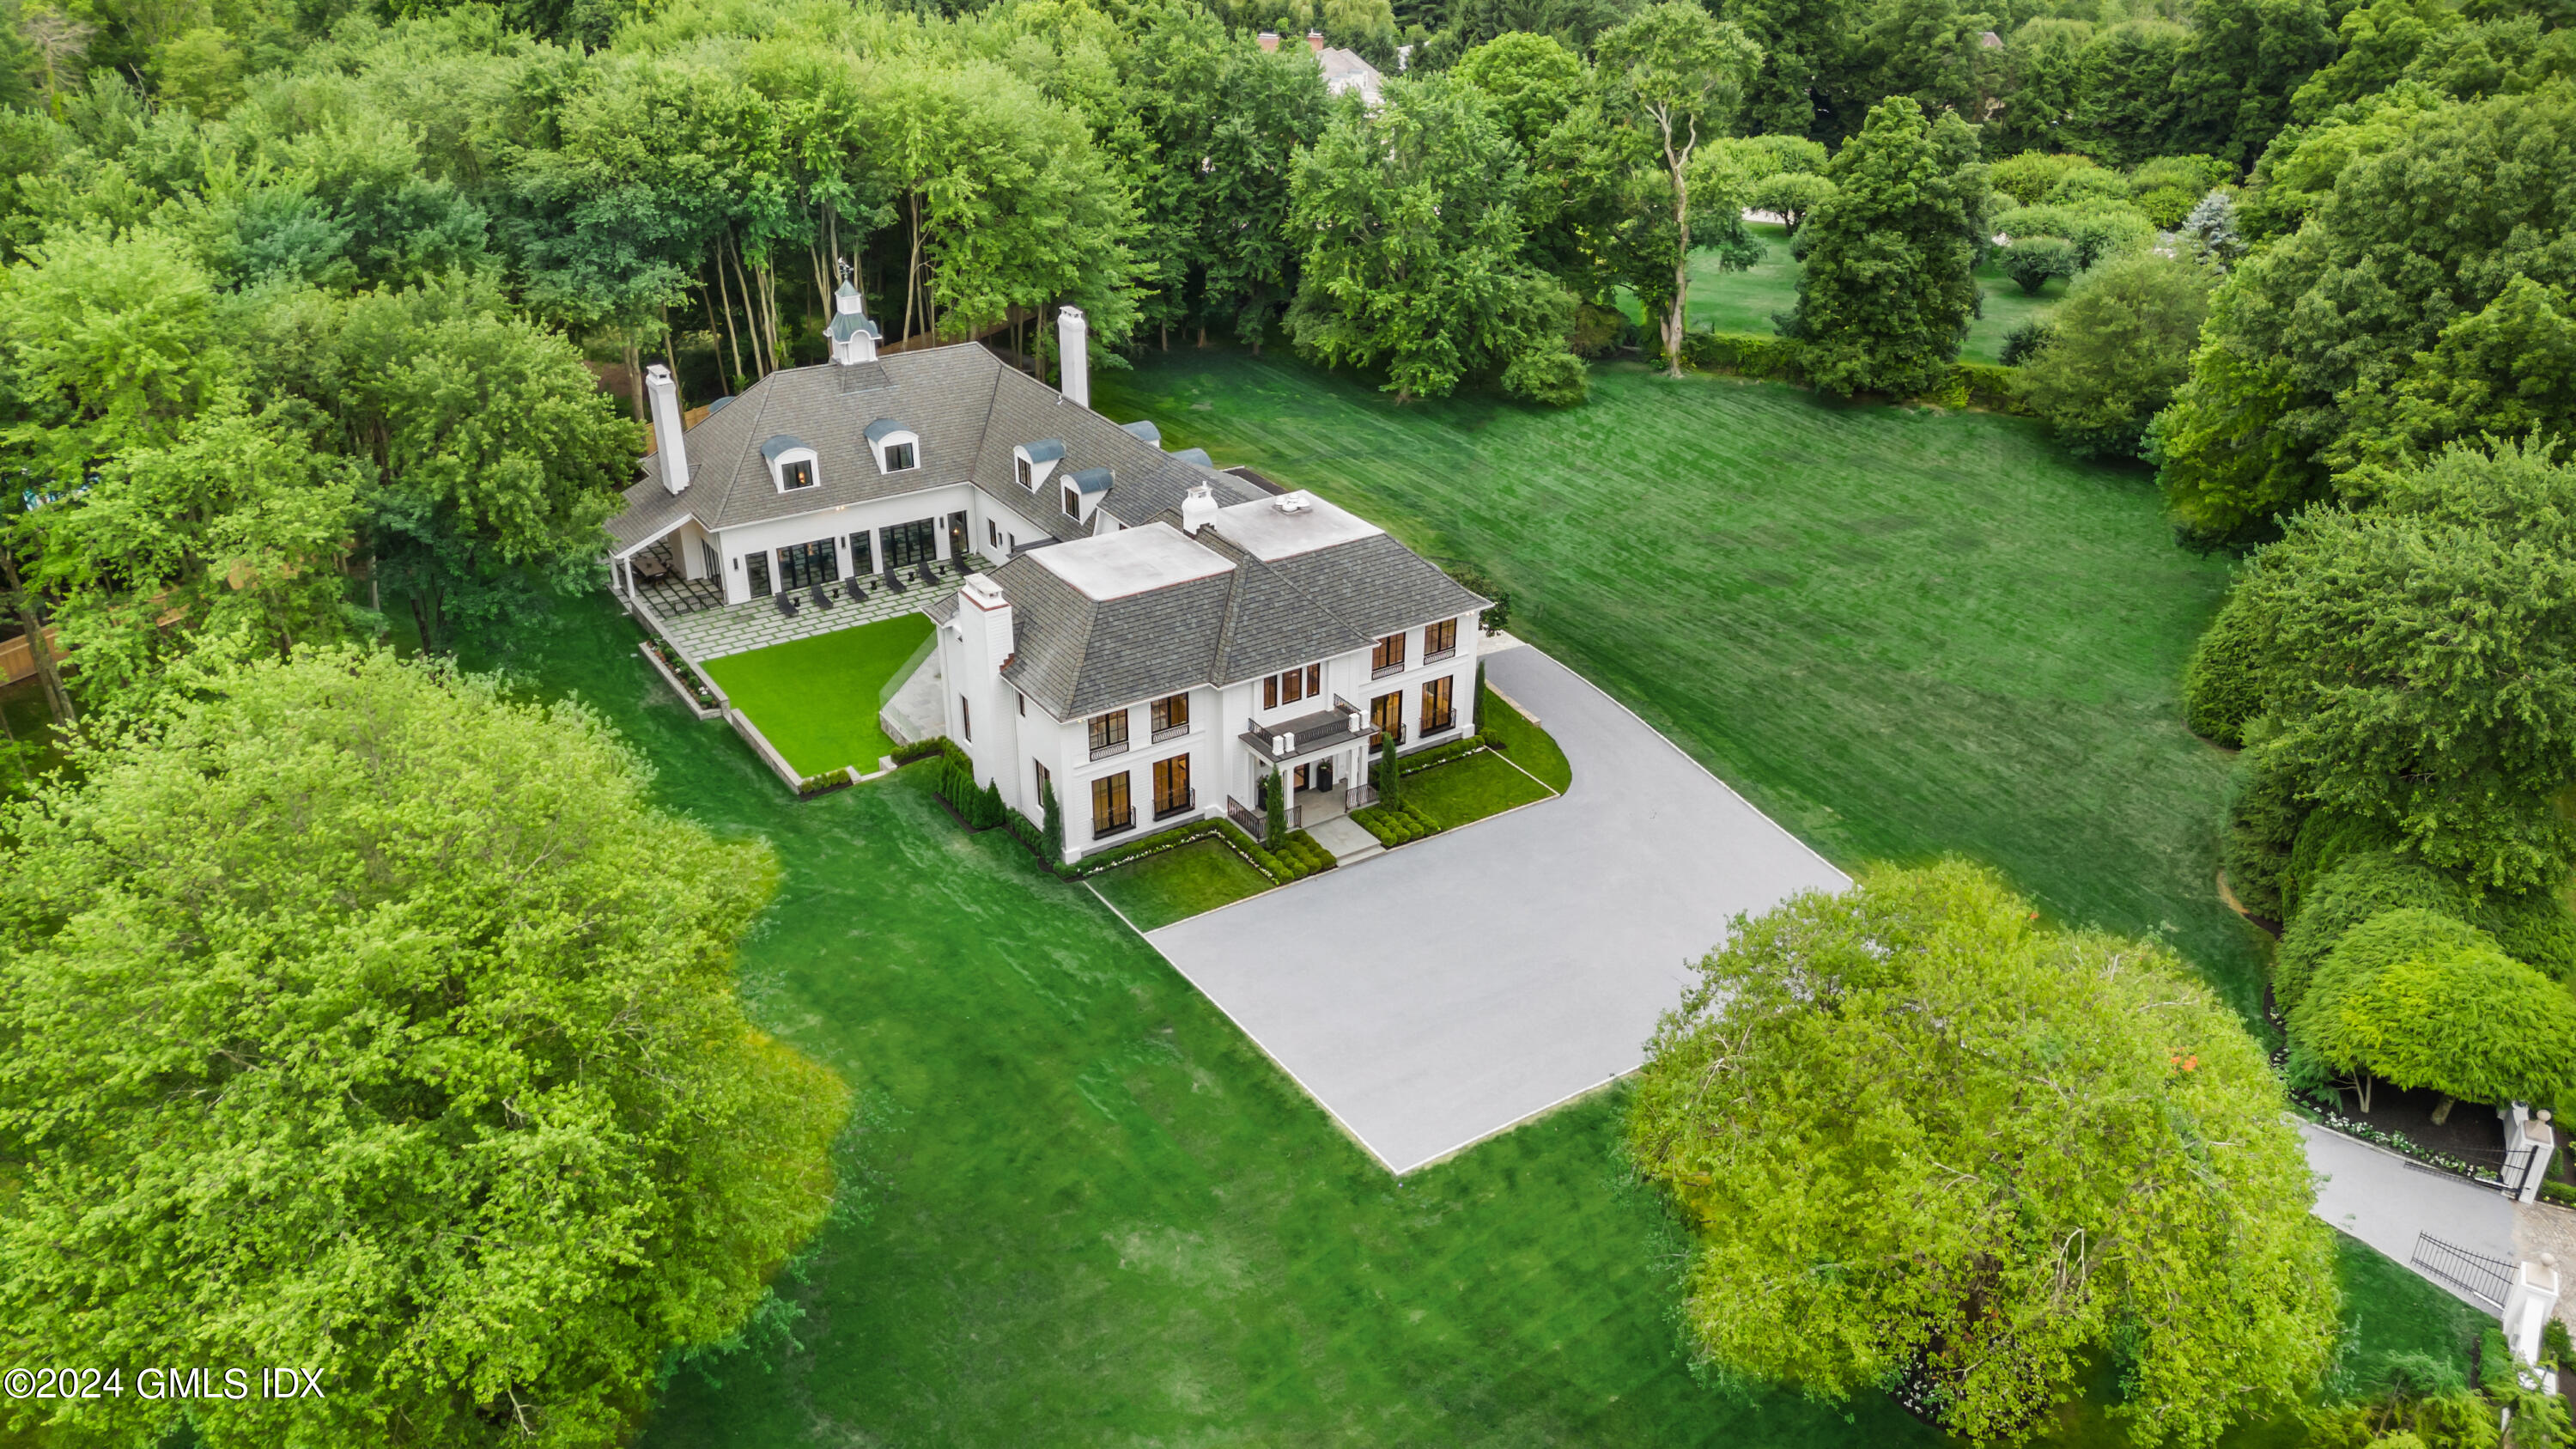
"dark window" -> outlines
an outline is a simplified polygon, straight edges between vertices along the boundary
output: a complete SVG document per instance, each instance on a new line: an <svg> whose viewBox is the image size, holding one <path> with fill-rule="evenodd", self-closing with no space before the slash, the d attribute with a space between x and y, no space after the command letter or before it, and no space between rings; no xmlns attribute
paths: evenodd
<svg viewBox="0 0 2576 1449"><path fill-rule="evenodd" d="M1080 493L1075 487L1068 485L1063 493L1063 509L1068 516L1078 518L1080 511Z"/></svg>
<svg viewBox="0 0 2576 1449"><path fill-rule="evenodd" d="M752 597L765 597L771 593L771 588L768 557L764 552L745 555L749 591Z"/></svg>
<svg viewBox="0 0 2576 1449"><path fill-rule="evenodd" d="M884 471L890 472L909 470L915 466L915 447L911 442L890 443L885 450Z"/></svg>
<svg viewBox="0 0 2576 1449"><path fill-rule="evenodd" d="M786 490L794 490L815 486L814 466L811 460L794 460L781 465L781 487Z"/></svg>
<svg viewBox="0 0 2576 1449"><path fill-rule="evenodd" d="M1446 658L1455 653L1457 624L1455 618L1430 624L1425 629L1425 645L1423 658L1426 663Z"/></svg>
<svg viewBox="0 0 2576 1449"><path fill-rule="evenodd" d="M1373 677L1399 671L1405 667L1407 635L1401 631L1376 640L1371 659Z"/></svg>
<svg viewBox="0 0 2576 1449"><path fill-rule="evenodd" d="M1038 799L1043 809L1043 803L1051 795L1051 773L1042 762L1033 761Z"/></svg>
<svg viewBox="0 0 2576 1449"><path fill-rule="evenodd" d="M779 584L782 589L799 589L836 580L839 576L837 549L833 540L826 539L807 543L782 547L777 550Z"/></svg>
<svg viewBox="0 0 2576 1449"><path fill-rule="evenodd" d="M1264 709L1276 709L1280 703L1280 675L1266 676L1264 680Z"/></svg>
<svg viewBox="0 0 2576 1449"><path fill-rule="evenodd" d="M1000 547L1001 536L997 521L988 518L988 546Z"/></svg>
<svg viewBox="0 0 2576 1449"><path fill-rule="evenodd" d="M1017 700L1017 713L1023 718L1026 714L1026 697L1024 693L1014 693Z"/></svg>
<svg viewBox="0 0 2576 1449"><path fill-rule="evenodd" d="M1095 758L1125 750L1128 743L1128 711L1121 709L1092 717L1089 722L1089 746L1091 756Z"/></svg>
<svg viewBox="0 0 2576 1449"><path fill-rule="evenodd" d="M1129 774L1122 772L1095 781L1092 787L1093 815L1093 836L1098 837L1131 828L1134 823L1130 797Z"/></svg>
<svg viewBox="0 0 2576 1449"><path fill-rule="evenodd" d="M939 521L934 517L892 526L884 530L885 568L889 570L901 566L931 561L936 558Z"/></svg>
<svg viewBox="0 0 2576 1449"><path fill-rule="evenodd" d="M1321 667L1317 664L1265 678L1265 708L1273 708L1321 695Z"/></svg>
<svg viewBox="0 0 2576 1449"><path fill-rule="evenodd" d="M1309 697L1321 697L1321 664L1311 664L1305 668L1305 694Z"/></svg>
<svg viewBox="0 0 2576 1449"><path fill-rule="evenodd" d="M1033 464L1027 457L1017 457L1015 463L1017 481L1024 490L1033 491L1035 486Z"/></svg>
<svg viewBox="0 0 2576 1449"><path fill-rule="evenodd" d="M968 742L972 741L971 712L969 701L962 694L957 697L960 709L960 719L961 733Z"/></svg>
<svg viewBox="0 0 2576 1449"><path fill-rule="evenodd" d="M847 536L851 562L851 570L854 575L862 575L876 572L872 531L860 531Z"/></svg>
<svg viewBox="0 0 2576 1449"><path fill-rule="evenodd" d="M1403 695L1401 689L1376 697L1371 701L1370 720L1376 728L1395 738L1399 746L1403 741L1402 705Z"/></svg>
<svg viewBox="0 0 2576 1449"><path fill-rule="evenodd" d="M1148 707L1153 737L1158 740L1187 730L1189 726L1189 699L1187 693L1178 693L1155 701Z"/></svg>
<svg viewBox="0 0 2576 1449"><path fill-rule="evenodd" d="M1156 763L1153 767L1154 809L1158 819L1194 808L1195 798L1190 786L1190 759L1186 753Z"/></svg>
<svg viewBox="0 0 2576 1449"><path fill-rule="evenodd" d="M1449 729L1455 721L1452 699L1453 677L1442 677L1425 683L1422 689L1421 727L1425 736Z"/></svg>
<svg viewBox="0 0 2576 1449"><path fill-rule="evenodd" d="M711 542L702 540L701 545L703 563L707 574L711 577L722 572L720 555Z"/></svg>

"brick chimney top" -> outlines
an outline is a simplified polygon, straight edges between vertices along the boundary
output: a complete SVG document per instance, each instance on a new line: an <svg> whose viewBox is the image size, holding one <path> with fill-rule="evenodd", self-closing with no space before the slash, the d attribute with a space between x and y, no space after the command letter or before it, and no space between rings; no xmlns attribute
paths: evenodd
<svg viewBox="0 0 2576 1449"><path fill-rule="evenodd" d="M1319 53L1325 48L1325 37L1321 31L1310 30L1306 38L1311 52Z"/></svg>
<svg viewBox="0 0 2576 1449"><path fill-rule="evenodd" d="M1258 34L1256 38L1260 49L1266 52L1275 52L1278 48L1280 41L1280 37L1277 33L1265 31Z"/></svg>

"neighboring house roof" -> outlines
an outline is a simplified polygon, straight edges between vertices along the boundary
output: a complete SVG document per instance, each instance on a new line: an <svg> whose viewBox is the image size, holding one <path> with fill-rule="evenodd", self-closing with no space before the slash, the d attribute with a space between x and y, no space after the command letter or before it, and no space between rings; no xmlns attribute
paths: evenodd
<svg viewBox="0 0 2576 1449"><path fill-rule="evenodd" d="M1354 90L1358 91L1369 106L1374 107L1381 102L1382 74L1372 65L1349 49L1326 47L1316 52L1329 93L1335 95Z"/></svg>

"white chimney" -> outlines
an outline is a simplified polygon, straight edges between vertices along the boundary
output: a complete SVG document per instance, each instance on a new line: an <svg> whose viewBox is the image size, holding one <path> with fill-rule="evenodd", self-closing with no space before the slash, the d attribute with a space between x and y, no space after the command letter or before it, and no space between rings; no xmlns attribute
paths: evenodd
<svg viewBox="0 0 2576 1449"><path fill-rule="evenodd" d="M992 578L980 572L968 575L962 583L955 622L966 644L962 664L971 680L988 681L995 678L1014 651L1014 622L1012 606Z"/></svg>
<svg viewBox="0 0 2576 1449"><path fill-rule="evenodd" d="M1201 483L1193 486L1188 490L1180 510L1184 532L1193 536L1203 527L1213 523L1219 512L1219 506L1215 501L1209 484Z"/></svg>
<svg viewBox="0 0 2576 1449"><path fill-rule="evenodd" d="M1061 375L1060 391L1067 400L1084 407L1089 407L1087 337L1087 318L1079 308L1067 305L1058 309L1057 322Z"/></svg>
<svg viewBox="0 0 2576 1449"><path fill-rule="evenodd" d="M646 367L645 383L656 448L661 460L662 483L673 496L682 493L689 485L689 469L684 440L684 426L675 381L665 365L657 363Z"/></svg>

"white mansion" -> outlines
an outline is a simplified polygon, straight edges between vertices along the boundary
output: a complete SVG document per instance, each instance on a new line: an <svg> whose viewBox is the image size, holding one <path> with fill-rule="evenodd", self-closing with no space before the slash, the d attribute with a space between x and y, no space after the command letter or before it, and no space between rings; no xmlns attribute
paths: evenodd
<svg viewBox="0 0 2576 1449"><path fill-rule="evenodd" d="M1069 859L1149 829L1227 810L1258 829L1259 781L1278 770L1306 822L1368 801L1366 762L1382 731L1412 749L1472 730L1480 598L1378 528L1327 502L1212 468L1202 452L1165 453L1151 424L1120 426L1089 410L1083 315L1062 311L1063 391L1038 383L975 343L878 356L876 329L844 286L831 362L772 373L685 431L667 371L646 373L659 447L610 528L621 588L646 557L734 603L912 569L981 555L1009 560L924 597L936 626L946 730L1012 807L1037 820L1045 787L1058 798Z"/></svg>

